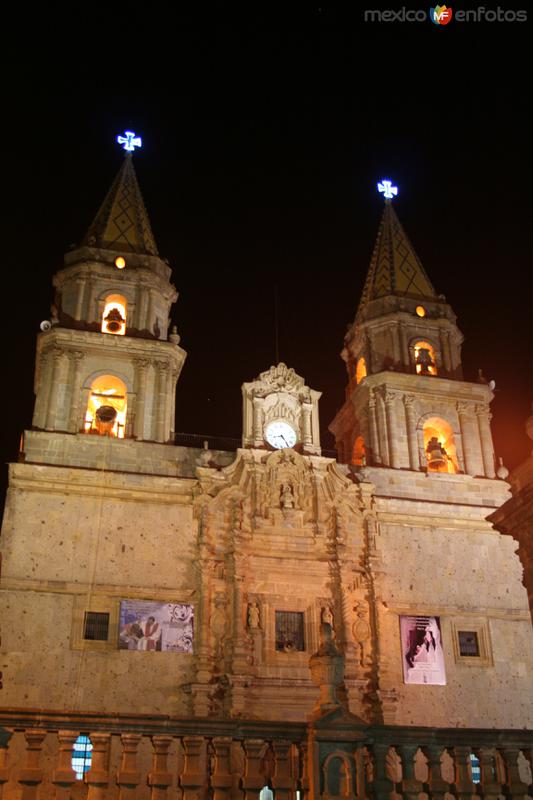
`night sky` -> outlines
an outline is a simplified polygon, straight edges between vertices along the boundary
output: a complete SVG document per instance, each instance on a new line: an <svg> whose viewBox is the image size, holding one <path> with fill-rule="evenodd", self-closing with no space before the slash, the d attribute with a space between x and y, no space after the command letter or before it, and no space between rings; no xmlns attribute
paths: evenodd
<svg viewBox="0 0 533 800"><path fill-rule="evenodd" d="M241 436L241 382L252 380L275 361L274 298L278 286L280 358L323 393L320 406L323 447L333 447L327 425L343 402L346 372L339 356L347 324L353 320L372 251L383 202L376 190L376 180L389 176L401 189L395 208L437 291L446 294L465 336L463 359L466 379L476 380L478 367L497 384L493 424L496 451L510 468L526 458L532 446L523 429L533 397L531 370L531 113L530 24L478 23L363 23L363 3L350 15L327 4L302 6L299 12L268 4L255 17L197 6L197 15L170 14L170 5L93 5L16 20L7 39L3 75L4 145L2 163L4 224L2 251L4 290L3 338L5 389L2 434L2 462L16 460L21 431L31 424L35 338L41 321L49 317L52 274L61 267L64 251L82 237L123 159L114 136L130 128L143 137L144 146L134 161L161 255L169 259L180 296L172 314L188 355L177 389L177 431L233 437Z"/></svg>

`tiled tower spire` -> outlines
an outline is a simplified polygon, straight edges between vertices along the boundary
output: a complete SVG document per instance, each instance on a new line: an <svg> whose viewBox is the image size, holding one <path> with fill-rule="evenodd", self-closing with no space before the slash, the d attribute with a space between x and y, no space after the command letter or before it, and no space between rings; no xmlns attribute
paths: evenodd
<svg viewBox="0 0 533 800"><path fill-rule="evenodd" d="M131 153L127 153L123 163L88 231L82 245L115 251L157 256L158 252L148 216L134 168Z"/></svg>

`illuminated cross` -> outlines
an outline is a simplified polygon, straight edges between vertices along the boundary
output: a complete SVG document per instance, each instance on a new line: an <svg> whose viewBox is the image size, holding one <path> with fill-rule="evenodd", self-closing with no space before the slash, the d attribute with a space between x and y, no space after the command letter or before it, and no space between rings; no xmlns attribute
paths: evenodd
<svg viewBox="0 0 533 800"><path fill-rule="evenodd" d="M136 147L142 147L142 141L140 137L136 136L133 132L129 131L125 131L124 136L118 135L117 138L117 142L122 145L124 149L128 152L133 152Z"/></svg>
<svg viewBox="0 0 533 800"><path fill-rule="evenodd" d="M377 184L379 192L383 194L385 199L388 200L392 199L392 197L398 195L398 188L392 185L392 182L388 180L383 180Z"/></svg>

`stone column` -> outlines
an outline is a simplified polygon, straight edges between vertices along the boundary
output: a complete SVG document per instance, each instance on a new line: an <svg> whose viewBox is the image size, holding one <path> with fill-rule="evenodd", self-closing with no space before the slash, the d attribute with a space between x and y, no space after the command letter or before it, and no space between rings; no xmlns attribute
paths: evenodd
<svg viewBox="0 0 533 800"><path fill-rule="evenodd" d="M25 763L18 776L18 781L22 786L20 800L37 800L39 787L42 782L44 774L43 770L40 765L40 760L43 744L46 737L46 730L27 730L23 733L26 740L26 756Z"/></svg>
<svg viewBox="0 0 533 800"><path fill-rule="evenodd" d="M109 778L108 761L109 757L110 733L94 732L89 735L93 746L91 766L90 770L86 773L85 780L89 787L87 795L87 800L105 800L109 782Z"/></svg>
<svg viewBox="0 0 533 800"><path fill-rule="evenodd" d="M403 365L406 369L410 369L410 363L409 352L406 333L405 325L403 323L399 323L400 341Z"/></svg>
<svg viewBox="0 0 533 800"><path fill-rule="evenodd" d="M449 341L449 332L442 329L440 331L440 338L442 357L445 370L449 375L452 370L450 354Z"/></svg>
<svg viewBox="0 0 533 800"><path fill-rule="evenodd" d="M48 400L45 428L49 430L54 428L57 423L58 411L57 407L61 385L65 378L66 353L64 349L60 347L55 347L52 351L52 368L50 392Z"/></svg>
<svg viewBox="0 0 533 800"><path fill-rule="evenodd" d="M73 374L71 388L71 397L69 423L68 428L70 432L77 433L79 429L79 410L80 398L81 376L81 368L85 355L82 351L74 351L69 353L69 357L73 365Z"/></svg>
<svg viewBox="0 0 533 800"><path fill-rule="evenodd" d="M244 739L245 761L245 768L244 775L242 779L242 787L244 791L244 800L257 800L265 782L261 769L262 765L262 759L265 748L265 741L257 739Z"/></svg>
<svg viewBox="0 0 533 800"><path fill-rule="evenodd" d="M415 398L414 395L404 395L403 399L405 410L406 425L409 455L410 470L419 470L420 468L418 452L418 448L414 403Z"/></svg>
<svg viewBox="0 0 533 800"><path fill-rule="evenodd" d="M146 315L146 328L153 334L153 326L154 320L153 318L154 314L153 310L154 306L153 299L153 290L149 288L148 293L148 305Z"/></svg>
<svg viewBox="0 0 533 800"><path fill-rule="evenodd" d="M233 778L231 770L231 752L232 738L228 736L215 736L212 740L212 745L214 753L214 766L211 777L211 787L213 791L213 800L230 800L233 782Z"/></svg>
<svg viewBox="0 0 533 800"><path fill-rule="evenodd" d="M94 305L94 296L95 288L93 280L88 280L88 290L87 317L87 322L95 322Z"/></svg>
<svg viewBox="0 0 533 800"><path fill-rule="evenodd" d="M184 763L179 782L182 790L182 800L202 800L206 797L207 791L206 746L206 742L202 736L192 736L184 736L182 740L184 753Z"/></svg>
<svg viewBox="0 0 533 800"><path fill-rule="evenodd" d="M145 410L146 388L147 370L150 363L148 359L139 358L135 360L136 405L134 420L134 438L141 440L144 438L145 430Z"/></svg>
<svg viewBox="0 0 533 800"><path fill-rule="evenodd" d="M472 415L473 409L472 403L468 402L458 402L457 407L461 432L463 448L463 455L465 466L465 472L470 475L474 476L483 474L483 468L479 443L479 434Z"/></svg>
<svg viewBox="0 0 533 800"><path fill-rule="evenodd" d="M397 439L398 427L394 408L394 404L398 396L396 392L385 390L383 397L385 404L387 431L387 437L389 452L389 466L396 469L400 467L400 457Z"/></svg>
<svg viewBox="0 0 533 800"><path fill-rule="evenodd" d="M308 446L312 444L311 416L312 410L312 404L307 402L302 403L302 425L303 441L304 447Z"/></svg>
<svg viewBox="0 0 533 800"><path fill-rule="evenodd" d="M274 774L272 777L272 784L277 800L292 800L295 796L296 782L292 776L291 761L292 743L288 740L274 740L272 744L275 758L274 767Z"/></svg>
<svg viewBox="0 0 533 800"><path fill-rule="evenodd" d="M53 349L47 348L42 350L38 356L39 360L35 386L36 398L33 417L33 426L37 428L45 428L47 409L47 401L50 393L51 377L51 364L53 360Z"/></svg>
<svg viewBox="0 0 533 800"><path fill-rule="evenodd" d="M8 744L12 734L0 726L0 800L2 797L4 784L8 783L10 771L8 764Z"/></svg>
<svg viewBox="0 0 533 800"><path fill-rule="evenodd" d="M152 767L146 781L151 788L151 800L166 800L168 792L168 788L172 785L173 776L168 767L168 752L172 743L172 737L168 735L153 735L152 740L153 752Z"/></svg>
<svg viewBox="0 0 533 800"><path fill-rule="evenodd" d="M495 462L490 424L492 416L489 412L487 405L477 405L476 410L481 446L484 469L485 476L488 478L495 478Z"/></svg>
<svg viewBox="0 0 533 800"><path fill-rule="evenodd" d="M141 284L139 288L139 293L137 307L137 327L139 330L143 330L147 329L147 318L146 314L147 306L148 294L148 290L145 286Z"/></svg>
<svg viewBox="0 0 533 800"><path fill-rule="evenodd" d="M117 784L119 787L118 800L134 800L138 786L141 780L141 774L137 767L137 751L143 735L136 733L125 733L121 734L122 750L122 754L120 766L117 775Z"/></svg>
<svg viewBox="0 0 533 800"><path fill-rule="evenodd" d="M264 398L255 396L252 398L253 408L253 426L252 430L253 444L257 447L262 445L263 441L262 418L262 411Z"/></svg>
<svg viewBox="0 0 533 800"><path fill-rule="evenodd" d="M505 763L506 770L505 795L513 800L525 800L528 796L528 786L522 781L518 762L520 755L520 748L511 746L504 746L501 750Z"/></svg>
<svg viewBox="0 0 533 800"><path fill-rule="evenodd" d="M428 783L430 790L430 797L434 800L443 800L449 791L449 783L444 780L442 776L442 757L444 749L442 745L434 744L430 744L421 748L428 762Z"/></svg>
<svg viewBox="0 0 533 800"><path fill-rule="evenodd" d="M468 745L458 745L451 748L454 759L454 764L455 778L454 785L455 789L454 794L457 800L471 800L474 795L475 787L471 778L471 763L470 759L471 747Z"/></svg>
<svg viewBox="0 0 533 800"><path fill-rule="evenodd" d="M178 375L178 370L173 368L172 373L171 396L170 419L170 438L174 441L175 433L175 426L176 422L175 420L176 406L176 387Z"/></svg>
<svg viewBox="0 0 533 800"><path fill-rule="evenodd" d="M156 430L155 440L161 443L165 442L167 433L165 429L166 413L166 400L167 376L169 369L169 364L160 360L157 364L157 388L155 412Z"/></svg>
<svg viewBox="0 0 533 800"><path fill-rule="evenodd" d="M370 394L368 406L369 406L369 417L370 439L370 444L372 456L371 464L378 465L381 463L381 456L377 426L376 409L376 399L374 394L372 391Z"/></svg>
<svg viewBox="0 0 533 800"><path fill-rule="evenodd" d="M83 305L85 285L85 281L83 278L79 278L76 280L77 288L77 292L76 305L74 317L77 320L81 320L83 312Z"/></svg>
<svg viewBox="0 0 533 800"><path fill-rule="evenodd" d="M173 403L173 398L174 374L170 364L168 369L165 392L166 397L165 412L165 437L168 441L170 431L174 429L174 422L171 418Z"/></svg>
<svg viewBox="0 0 533 800"><path fill-rule="evenodd" d="M74 744L77 738L77 732L61 730L57 733L59 744L58 765L52 776L52 783L56 786L54 800L70 800L72 787L76 782L76 774L72 767L72 753Z"/></svg>
<svg viewBox="0 0 533 800"><path fill-rule="evenodd" d="M402 771L402 779L401 784L403 800L419 800L420 793L423 791L423 783L415 777L415 761L418 748L418 744L400 744L397 749L401 757Z"/></svg>

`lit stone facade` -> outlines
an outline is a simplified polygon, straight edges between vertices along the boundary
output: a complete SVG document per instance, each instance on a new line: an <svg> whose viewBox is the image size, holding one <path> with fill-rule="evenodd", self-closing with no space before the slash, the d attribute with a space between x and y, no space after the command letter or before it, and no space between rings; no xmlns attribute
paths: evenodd
<svg viewBox="0 0 533 800"><path fill-rule="evenodd" d="M488 406L493 395L487 385L463 382L460 369L460 335L451 309L435 295L390 207L386 209L361 308L344 350L349 372L348 399L332 425L339 447L339 461L319 455L318 393L285 364L275 365L243 387L243 446L234 452L177 447L172 443L175 386L185 355L165 322L175 293L167 266L158 259L131 163L126 163L92 226L86 246L99 248L98 260L82 248L56 280L59 297L52 328L39 336L34 429L25 434L21 463L12 465L2 535L2 621L3 705L14 707L303 722L317 702L318 692L309 669L309 657L318 650L322 622L330 624L345 668L338 695L349 712L368 722L441 727L522 728L533 723L533 641L526 594L512 538L500 535L486 519L510 497L508 484L495 478ZM119 649L121 602L125 600L194 607L193 652L151 652L145 628L145 649ZM405 653L400 634L401 617L439 619L446 678L442 685L404 683ZM273 447L266 441L268 425L279 420L289 425L295 437L294 447ZM112 320L126 332L104 331L106 297L123 297ZM87 636L87 612L106 620L105 637ZM118 199L126 184L135 200L125 219ZM478 653L464 652L461 636L466 633L478 643ZM117 272L116 255L124 256L127 267ZM401 286L399 270L409 275L409 287ZM389 254L402 252L401 267ZM94 382L109 375L109 386Z"/></svg>

